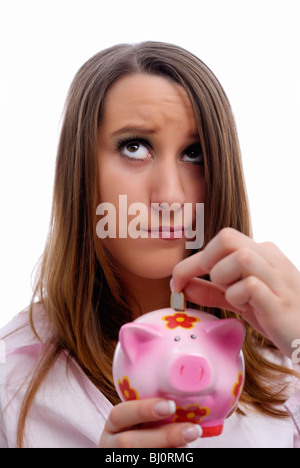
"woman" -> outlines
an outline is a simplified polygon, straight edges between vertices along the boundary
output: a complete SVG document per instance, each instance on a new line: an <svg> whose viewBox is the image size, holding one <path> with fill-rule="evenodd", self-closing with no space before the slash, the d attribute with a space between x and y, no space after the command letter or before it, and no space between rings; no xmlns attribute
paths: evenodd
<svg viewBox="0 0 300 468"><path fill-rule="evenodd" d="M148 42L137 45L119 45L99 53L82 66L72 83L66 104L58 151L50 234L40 265L34 297L39 299L2 331L8 352L6 363L1 369L1 447L179 447L196 440L193 447L226 446L230 447L279 446L292 447L298 444L299 417L295 409L299 400L299 376L291 360L292 341L300 337L299 285L300 273L273 245L258 245L252 240L247 201L235 124L226 95L212 72L197 58L183 49L169 44ZM226 317L238 314L246 321L247 333L244 349L246 365L246 383L237 412L229 418L223 434L217 438L201 440L199 427L184 422L147 430L143 423L163 419L174 410L174 403L157 398L120 403L112 382L111 365L120 326L147 311L169 306L170 278L173 291L184 291L188 300L216 315ZM151 218L141 215L139 229L147 235L136 237L128 235L132 214L124 220L120 204L120 195L126 195L128 204L141 203L151 212L151 208L205 204L205 226L204 245L198 253L186 248L185 226L179 226L180 236L176 236L175 211L168 226L151 226L158 236L150 236ZM116 208L115 236L110 233L109 220L105 229L96 229L106 212L102 208L106 202ZM190 221L195 227L195 207Z"/></svg>

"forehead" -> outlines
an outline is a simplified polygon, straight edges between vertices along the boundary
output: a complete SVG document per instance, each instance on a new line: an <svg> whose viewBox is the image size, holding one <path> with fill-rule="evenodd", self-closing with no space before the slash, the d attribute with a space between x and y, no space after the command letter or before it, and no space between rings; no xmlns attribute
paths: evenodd
<svg viewBox="0 0 300 468"><path fill-rule="evenodd" d="M120 78L110 88L105 98L102 122L106 125L115 126L132 119L138 123L155 124L155 128L167 122L169 123L180 121L191 127L196 131L196 124L194 112L192 104L186 92L183 87L169 79L164 77L146 74L135 74Z"/></svg>

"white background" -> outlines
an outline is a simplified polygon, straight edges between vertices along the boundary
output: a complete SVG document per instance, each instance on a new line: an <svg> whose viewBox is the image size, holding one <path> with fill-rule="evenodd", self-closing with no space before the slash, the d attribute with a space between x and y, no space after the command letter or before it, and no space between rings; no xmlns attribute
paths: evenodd
<svg viewBox="0 0 300 468"><path fill-rule="evenodd" d="M49 222L55 159L62 111L66 93L76 71L90 57L103 48L122 42L139 42L145 40L156 40L170 42L183 46L200 57L215 73L225 88L235 113L241 144L256 241L273 240L300 269L300 224L299 217L300 183L299 117L300 111L300 15L299 0L153 0L149 1L119 0L0 0L1 87L0 96L0 214L1 218L0 243L0 288L1 294L0 327L29 303L31 292L31 273L43 249Z"/></svg>

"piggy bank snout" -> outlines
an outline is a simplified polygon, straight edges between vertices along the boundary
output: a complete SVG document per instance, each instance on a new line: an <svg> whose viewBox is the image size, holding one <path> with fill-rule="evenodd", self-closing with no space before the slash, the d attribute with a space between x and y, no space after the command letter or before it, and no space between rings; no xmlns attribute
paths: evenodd
<svg viewBox="0 0 300 468"><path fill-rule="evenodd" d="M172 364L169 371L169 381L172 387L176 391L186 393L197 392L209 388L212 383L212 371L209 362L204 358L200 356L191 354L178 357Z"/></svg>

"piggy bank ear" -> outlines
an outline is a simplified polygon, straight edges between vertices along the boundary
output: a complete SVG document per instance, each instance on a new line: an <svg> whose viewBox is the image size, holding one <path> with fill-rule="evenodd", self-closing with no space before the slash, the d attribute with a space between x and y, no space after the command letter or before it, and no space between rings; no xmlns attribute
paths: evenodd
<svg viewBox="0 0 300 468"><path fill-rule="evenodd" d="M146 325L147 324L129 323L122 326L120 330L119 337L119 341L122 349L126 358L133 364L142 353L148 352L151 347L152 343L151 342L158 339L162 337L162 334Z"/></svg>
<svg viewBox="0 0 300 468"><path fill-rule="evenodd" d="M207 325L206 330L207 334L216 340L216 345L220 346L224 352L228 352L234 356L238 356L242 348L245 337L246 330L244 324L240 320L236 319L224 319L214 321Z"/></svg>

